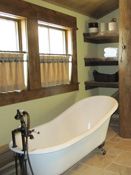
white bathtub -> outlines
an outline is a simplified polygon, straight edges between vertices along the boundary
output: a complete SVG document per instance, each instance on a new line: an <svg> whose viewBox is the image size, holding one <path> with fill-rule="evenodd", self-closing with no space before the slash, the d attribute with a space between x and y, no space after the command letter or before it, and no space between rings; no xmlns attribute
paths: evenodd
<svg viewBox="0 0 131 175"><path fill-rule="evenodd" d="M108 127L111 116L118 107L118 103L114 98L106 96L91 96L93 97L86 98L80 101L73 105L53 120L45 124L35 127L36 130L40 131L40 134L33 133L35 139L31 140L29 138L29 155L32 167L35 175L59 175L61 174L85 156L104 142L106 137ZM12 142L10 142L9 146L11 150L18 153L23 154L21 150L22 148L20 135L18 134L16 137L16 141L18 147L12 149Z"/></svg>

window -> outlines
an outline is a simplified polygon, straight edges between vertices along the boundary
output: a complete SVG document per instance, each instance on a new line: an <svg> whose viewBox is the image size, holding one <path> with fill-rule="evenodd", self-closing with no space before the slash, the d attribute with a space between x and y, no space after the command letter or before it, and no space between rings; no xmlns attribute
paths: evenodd
<svg viewBox="0 0 131 175"><path fill-rule="evenodd" d="M19 29L20 24L20 20L12 19L9 15L7 19L7 17L0 17L0 61L0 93L6 93L14 91L20 91L26 88L26 84L28 84L24 81L28 79L26 78L25 77L25 73L27 69L27 65L28 64L24 63L26 58L24 54L21 51L20 53L21 48L20 44L21 40L20 35L20 27Z"/></svg>
<svg viewBox="0 0 131 175"><path fill-rule="evenodd" d="M6 39L6 35L3 42L6 41L6 44L1 47L0 56L0 74L0 83L5 82L6 78L4 78L4 74L16 75L18 76L14 77L15 83L6 85L7 89L3 91L2 87L0 91L5 93L0 94L0 106L2 106L25 101L41 98L59 94L78 90L79 88L77 73L77 60L76 37L76 31L77 29L76 18L65 14L61 13L39 6L23 1L10 0L0 1L0 10L6 14L7 16L2 14L1 17L5 20L12 23L12 30L13 38L14 39L9 39L10 35ZM38 37L38 25L40 26L42 31L48 31L49 35L42 36L44 32L41 32L41 38ZM55 70L55 75L59 75L58 78L53 78L54 72L49 70L53 70L54 66L62 70L60 74ZM19 75L23 75L21 76L24 77L24 81L22 81L22 86L17 85L16 80L20 80ZM45 73L41 72L47 70L50 72L49 76L44 77ZM4 70L4 66L8 67L8 71L3 74L1 70ZM64 68L70 72L66 71L67 79L63 78L64 72ZM53 25L44 25L37 22L43 21L47 23ZM8 77L7 82L14 82L10 79L14 76L5 76ZM11 46L11 48L6 48L7 44ZM49 68L47 69L40 68L45 66ZM50 44L44 45L45 40L47 44L48 42ZM56 43L59 36L59 43ZM39 42L42 43L39 49ZM6 59L2 54L7 55ZM9 12L12 16L8 16ZM15 69L15 73L11 71ZM46 79L50 80L48 83ZM8 29L11 28L8 25ZM10 68L14 66L11 70ZM11 40L11 44L9 44ZM5 52L3 52L4 48Z"/></svg>
<svg viewBox="0 0 131 175"><path fill-rule="evenodd" d="M59 85L65 84L69 84L71 79L71 65L72 57L70 53L70 56L67 52L69 45L68 47L67 37L69 41L71 38L69 40L68 34L68 30L62 29L59 27L52 24L45 25L39 22L38 31L39 35L39 45L40 63L41 79L41 83L42 87L54 86Z"/></svg>

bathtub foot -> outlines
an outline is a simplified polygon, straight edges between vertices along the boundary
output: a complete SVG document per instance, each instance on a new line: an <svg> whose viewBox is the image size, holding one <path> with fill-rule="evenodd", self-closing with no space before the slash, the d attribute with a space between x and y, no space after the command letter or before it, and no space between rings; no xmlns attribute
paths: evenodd
<svg viewBox="0 0 131 175"><path fill-rule="evenodd" d="M106 150L104 149L103 148L104 144L105 146L105 142L104 142L97 148L100 149L102 155L105 155L106 154Z"/></svg>
<svg viewBox="0 0 131 175"><path fill-rule="evenodd" d="M106 154L106 152L102 147L101 149L101 154L104 155Z"/></svg>

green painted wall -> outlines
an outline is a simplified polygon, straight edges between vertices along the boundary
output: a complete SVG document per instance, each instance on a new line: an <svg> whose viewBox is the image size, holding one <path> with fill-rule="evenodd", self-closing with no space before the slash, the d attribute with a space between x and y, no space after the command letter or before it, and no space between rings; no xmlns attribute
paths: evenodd
<svg viewBox="0 0 131 175"><path fill-rule="evenodd" d="M95 20L88 17L69 10L67 10L63 8L55 6L40 0L25 0L27 1L45 7L73 16L77 18L77 25L79 30L77 32L77 44L78 66L78 81L80 82L79 91L67 93L50 97L44 98L39 99L11 105L3 106L5 107L0 107L0 146L8 143L11 139L11 131L21 124L17 121L14 118L17 109L21 109L26 110L30 114L31 120L31 127L33 127L51 120L70 106L81 99L86 98L86 97L98 94L98 89L96 89L89 91L85 91L84 82L90 79L92 79L92 69L94 68L86 67L84 65L84 57L87 56L97 56L97 45L93 44L84 43L83 38L83 33L87 31L86 25L87 27L88 22L92 21L96 21Z"/></svg>

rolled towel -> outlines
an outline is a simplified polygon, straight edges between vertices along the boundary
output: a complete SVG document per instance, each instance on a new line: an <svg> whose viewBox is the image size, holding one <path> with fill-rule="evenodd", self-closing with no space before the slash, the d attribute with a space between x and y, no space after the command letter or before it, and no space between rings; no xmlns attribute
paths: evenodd
<svg viewBox="0 0 131 175"><path fill-rule="evenodd" d="M104 51L104 57L118 57L119 56L119 52L118 48L114 48L108 47L110 48L105 48Z"/></svg>
<svg viewBox="0 0 131 175"><path fill-rule="evenodd" d="M110 57L115 57L115 58L119 56L118 53L104 53L104 57L107 57L105 58Z"/></svg>
<svg viewBox="0 0 131 175"><path fill-rule="evenodd" d="M118 48L108 47L104 49L104 52L112 52L110 51L114 52L118 52L119 49Z"/></svg>

